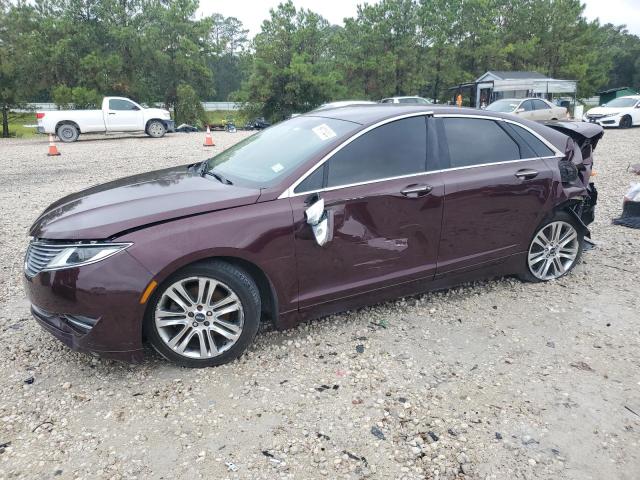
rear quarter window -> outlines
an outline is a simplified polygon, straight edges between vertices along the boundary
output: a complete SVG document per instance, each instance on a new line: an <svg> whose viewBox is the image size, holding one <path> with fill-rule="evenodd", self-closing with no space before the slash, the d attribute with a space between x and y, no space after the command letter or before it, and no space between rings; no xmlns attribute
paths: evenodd
<svg viewBox="0 0 640 480"><path fill-rule="evenodd" d="M531 132L526 129L515 124L505 122L505 126L512 131L515 136L520 138L530 150L530 152L526 152L527 149L522 149L522 153L521 158L542 157L554 156L556 153Z"/></svg>

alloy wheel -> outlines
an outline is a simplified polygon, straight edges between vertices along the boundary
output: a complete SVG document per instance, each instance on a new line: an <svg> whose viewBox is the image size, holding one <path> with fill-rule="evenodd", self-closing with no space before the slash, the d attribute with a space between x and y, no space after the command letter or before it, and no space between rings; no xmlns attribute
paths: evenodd
<svg viewBox="0 0 640 480"><path fill-rule="evenodd" d="M537 279L545 281L555 279L560 277L569 271L576 261L579 251L579 238L576 230L571 224L563 221L555 221L546 225L537 232L530 246L528 254L528 266L530 271Z"/></svg>
<svg viewBox="0 0 640 480"><path fill-rule="evenodd" d="M148 130L151 136L155 137L159 137L163 135L164 133L164 127L158 122L153 122L149 125Z"/></svg>
<svg viewBox="0 0 640 480"><path fill-rule="evenodd" d="M213 358L227 351L238 341L244 327L244 311L238 295L226 284L212 278L198 276L179 280L168 287L163 293L157 304L154 316L154 323L159 335L166 345L178 354L189 358L202 359Z"/></svg>

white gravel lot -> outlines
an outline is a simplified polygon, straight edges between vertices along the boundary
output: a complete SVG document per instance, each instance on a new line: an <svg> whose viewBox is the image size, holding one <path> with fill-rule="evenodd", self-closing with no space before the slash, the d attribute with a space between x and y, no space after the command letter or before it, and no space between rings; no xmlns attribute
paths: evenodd
<svg viewBox="0 0 640 480"><path fill-rule="evenodd" d="M596 152L597 185L601 195L592 236L598 244L568 278L545 284L526 284L514 279L497 280L401 300L305 324L291 331L263 333L245 357L225 367L197 370L175 368L151 352L142 365L128 365L74 353L39 328L31 318L22 288L22 266L28 226L49 203L64 195L96 183L139 172L198 161L213 153L202 147L202 134L174 134L158 140L144 137L85 137L76 144L58 144L63 156L48 158L46 139L0 141L0 479L194 479L203 478L260 479L290 478L299 479L512 479L638 480L640 469L640 231L611 225L629 183L640 179L626 171L627 164L639 162L640 128L624 131L607 131ZM247 133L215 134L218 145L232 144Z"/></svg>

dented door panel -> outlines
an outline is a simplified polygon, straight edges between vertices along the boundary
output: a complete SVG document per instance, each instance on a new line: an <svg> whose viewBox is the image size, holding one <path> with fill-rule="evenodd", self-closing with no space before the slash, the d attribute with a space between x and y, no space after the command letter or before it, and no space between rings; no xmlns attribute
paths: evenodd
<svg viewBox="0 0 640 480"><path fill-rule="evenodd" d="M299 275L299 302L301 308L416 279L433 279L435 272L441 224L444 188L441 173L425 174L326 191L319 194L323 200L328 221L330 240L323 246L318 245L311 228L305 218L305 211L314 199L304 195L291 198L294 222L296 253ZM421 185L430 187L425 189L415 188Z"/></svg>

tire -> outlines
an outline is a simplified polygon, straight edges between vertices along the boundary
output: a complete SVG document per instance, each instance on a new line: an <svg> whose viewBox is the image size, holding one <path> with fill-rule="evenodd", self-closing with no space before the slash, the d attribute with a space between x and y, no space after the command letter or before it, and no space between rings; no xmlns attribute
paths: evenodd
<svg viewBox="0 0 640 480"><path fill-rule="evenodd" d="M536 230L529 244L525 259L523 272L520 276L523 280L531 282L541 282L558 279L568 274L581 259L584 234L581 227L574 217L565 212L557 212L553 218L542 223ZM547 245L543 246L546 242L541 238L541 233L550 241ZM557 232L557 237L553 238L554 232Z"/></svg>
<svg viewBox="0 0 640 480"><path fill-rule="evenodd" d="M164 136L166 132L166 128L163 122L157 120L153 120L148 123L145 132L150 136L154 138L160 138Z"/></svg>
<svg viewBox="0 0 640 480"><path fill-rule="evenodd" d="M225 262L214 260L191 265L173 274L156 289L146 310L143 327L146 337L158 353L175 364L186 367L199 368L221 365L238 358L252 342L259 328L260 323L261 301L258 288L252 278L245 271Z"/></svg>
<svg viewBox="0 0 640 480"><path fill-rule="evenodd" d="M629 115L625 115L620 121L619 128L624 129L631 128L633 123L632 119Z"/></svg>
<svg viewBox="0 0 640 480"><path fill-rule="evenodd" d="M71 124L63 124L57 127L56 133L57 137L63 142L68 143L75 142L78 138L80 133L78 129L75 125Z"/></svg>

